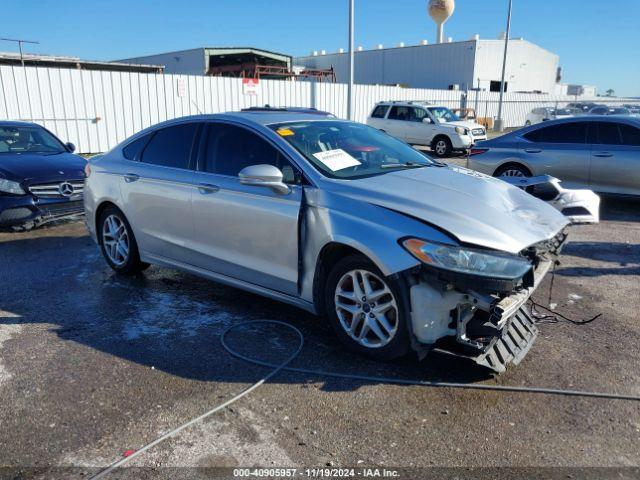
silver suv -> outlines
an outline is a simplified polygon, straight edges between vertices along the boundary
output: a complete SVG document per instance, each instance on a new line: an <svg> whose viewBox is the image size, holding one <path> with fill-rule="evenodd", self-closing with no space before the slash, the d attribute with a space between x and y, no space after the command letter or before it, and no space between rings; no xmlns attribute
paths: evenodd
<svg viewBox="0 0 640 480"><path fill-rule="evenodd" d="M436 345L501 372L508 361L520 361L537 334L524 304L563 245L567 221L555 208L500 180L460 168L449 167L431 159L398 140L366 125L302 113L262 111L191 117L166 122L138 133L111 151L90 161L85 191L86 223L109 265L118 273L135 274L152 264L174 267L300 307L326 318L347 347L383 360L397 357L413 349L423 354Z"/></svg>

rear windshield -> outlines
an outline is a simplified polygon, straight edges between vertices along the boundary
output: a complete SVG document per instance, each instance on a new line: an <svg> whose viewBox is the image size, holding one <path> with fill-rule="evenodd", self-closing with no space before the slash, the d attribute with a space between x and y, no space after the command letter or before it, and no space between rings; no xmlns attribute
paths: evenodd
<svg viewBox="0 0 640 480"><path fill-rule="evenodd" d="M358 123L336 120L338 121L311 121L270 125L270 127L299 152L319 171L330 178L351 179L362 178L404 169L432 166L441 164L424 155L405 143L384 133L377 129Z"/></svg>

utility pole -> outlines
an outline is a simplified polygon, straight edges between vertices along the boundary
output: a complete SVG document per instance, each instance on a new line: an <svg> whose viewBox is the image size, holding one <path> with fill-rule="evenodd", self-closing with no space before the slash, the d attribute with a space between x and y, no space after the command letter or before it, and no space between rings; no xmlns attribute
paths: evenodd
<svg viewBox="0 0 640 480"><path fill-rule="evenodd" d="M347 117L349 120L353 120L353 98L354 76L354 6L355 0L349 0L349 76L348 80L347 105Z"/></svg>
<svg viewBox="0 0 640 480"><path fill-rule="evenodd" d="M33 44L39 44L39 42L38 41L34 41L22 39L0 38L0 40L5 41L18 43L21 63L23 67L25 66L24 62L23 53L23 47L22 47L24 43Z"/></svg>
<svg viewBox="0 0 640 480"><path fill-rule="evenodd" d="M507 26L505 40L504 53L502 71L502 75L499 100L498 115L494 130L500 132L504 131L504 122L502 117L503 109L503 100L505 89L505 83L506 71L508 48L510 36L510 31L512 11L512 0L509 0L509 4L507 20Z"/></svg>

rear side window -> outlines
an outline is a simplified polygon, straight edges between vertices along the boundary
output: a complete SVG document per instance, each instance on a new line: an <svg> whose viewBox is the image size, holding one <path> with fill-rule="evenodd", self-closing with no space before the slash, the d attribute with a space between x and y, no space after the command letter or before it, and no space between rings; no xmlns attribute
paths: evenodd
<svg viewBox="0 0 640 480"><path fill-rule="evenodd" d="M123 155L126 159L131 160L139 160L142 151L149 141L152 135L153 134L148 134L130 143L123 148Z"/></svg>
<svg viewBox="0 0 640 480"><path fill-rule="evenodd" d="M374 118L384 118L390 106L386 105L377 105L371 115Z"/></svg>
<svg viewBox="0 0 640 480"><path fill-rule="evenodd" d="M405 106L395 106L392 107L388 117L388 119L407 121L410 119L410 108Z"/></svg>
<svg viewBox="0 0 640 480"><path fill-rule="evenodd" d="M265 164L276 166L283 172L283 182L288 183L300 183L301 177L299 172L277 149L257 135L246 129L232 125L216 124L210 124L206 145L205 158L203 169L208 172L228 176L238 176L239 172L246 167L254 165Z"/></svg>
<svg viewBox="0 0 640 480"><path fill-rule="evenodd" d="M623 145L622 140L618 124L614 123L604 122L600 122L598 125L598 143L608 145Z"/></svg>
<svg viewBox="0 0 640 480"><path fill-rule="evenodd" d="M544 127L528 133L524 137L528 140L538 143L543 142L547 143L574 144L586 144L587 126L586 122L576 122Z"/></svg>
<svg viewBox="0 0 640 480"><path fill-rule="evenodd" d="M199 126L197 123L187 123L159 129L153 136L144 150L141 160L143 162L162 166L185 169L189 168L190 160L196 132Z"/></svg>
<svg viewBox="0 0 640 480"><path fill-rule="evenodd" d="M620 128L622 137L622 141L623 145L632 146L640 146L640 129L626 124L620 124Z"/></svg>

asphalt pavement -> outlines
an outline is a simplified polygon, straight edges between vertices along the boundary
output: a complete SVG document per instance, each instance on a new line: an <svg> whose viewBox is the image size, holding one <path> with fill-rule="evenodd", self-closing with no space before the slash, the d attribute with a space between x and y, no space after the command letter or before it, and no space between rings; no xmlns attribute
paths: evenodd
<svg viewBox="0 0 640 480"><path fill-rule="evenodd" d="M0 465L8 478L83 478L241 391L270 371L233 358L220 346L220 333L229 326L249 320L270 319L291 323L304 331L305 345L294 366L377 376L503 385L566 388L640 395L640 294L640 201L605 199L602 224L574 227L556 275L552 298L558 311L578 319L604 314L592 324L580 326L564 322L540 323L540 336L523 362L499 377L469 362L434 353L421 362L409 357L392 363L377 363L344 351L322 320L297 309L181 272L153 267L137 278L120 278L110 271L80 221L59 223L25 233L0 233ZM282 372L244 399L133 460L139 479L170 472L173 478L194 476L194 467L374 466L394 468L425 467L640 467L640 404L631 402L405 386ZM281 362L297 343L291 332L271 327L234 330L229 336L230 345L247 355ZM548 303L549 278L535 296L540 303Z"/></svg>

